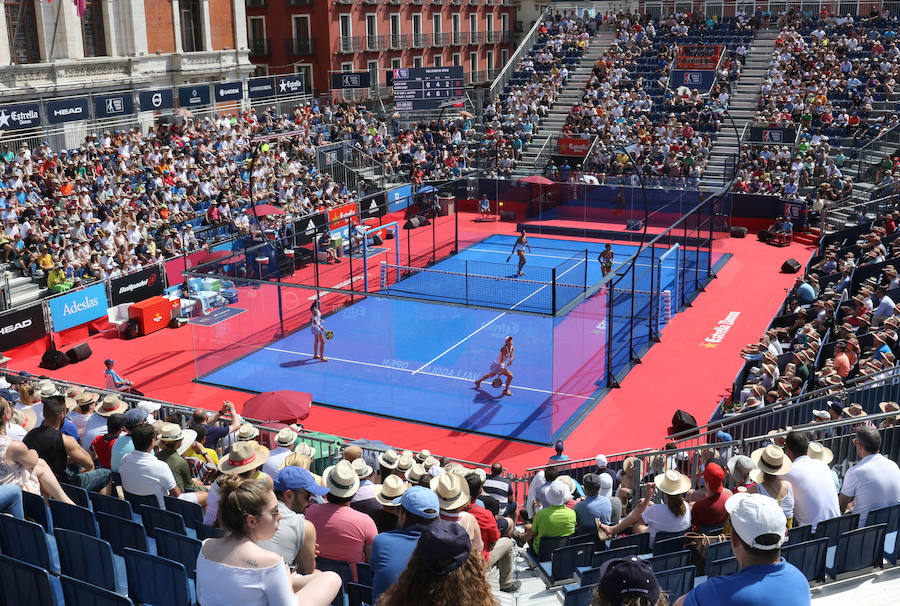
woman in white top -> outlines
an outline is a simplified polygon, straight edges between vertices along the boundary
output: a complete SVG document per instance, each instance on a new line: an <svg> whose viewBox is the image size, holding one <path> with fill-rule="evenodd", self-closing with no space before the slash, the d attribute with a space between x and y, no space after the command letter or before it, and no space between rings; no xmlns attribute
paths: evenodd
<svg viewBox="0 0 900 606"><path fill-rule="evenodd" d="M314 359L319 359L323 362L327 360L324 355L324 348L325 344L324 329L319 301L317 298L311 305L310 310L312 318L311 331L314 337Z"/></svg>
<svg viewBox="0 0 900 606"><path fill-rule="evenodd" d="M787 528L791 528L793 523L794 505L794 498L791 484L780 477L791 471L792 463L780 447L774 444L769 444L768 446L758 449L751 453L751 458L758 468L751 471L748 477L757 483L748 488L748 493L759 493L774 499L779 503L787 520Z"/></svg>
<svg viewBox="0 0 900 606"><path fill-rule="evenodd" d="M219 515L220 524L227 532L223 538L205 540L197 559L196 586L199 606L328 606L341 588L341 577L330 571L306 576L292 575L280 555L257 546L256 541L271 539L277 530L280 518L277 500L271 488L261 481L244 479L238 476L229 476L220 482L221 500Z"/></svg>
<svg viewBox="0 0 900 606"><path fill-rule="evenodd" d="M631 526L634 533L650 532L650 547L654 545L657 532L679 532L689 530L691 523L690 506L682 497L690 488L690 479L675 470L668 470L664 473L656 476L653 483L646 484L647 494L629 514L614 526L601 525L601 528L612 538ZM657 489L666 495L663 504L649 504Z"/></svg>

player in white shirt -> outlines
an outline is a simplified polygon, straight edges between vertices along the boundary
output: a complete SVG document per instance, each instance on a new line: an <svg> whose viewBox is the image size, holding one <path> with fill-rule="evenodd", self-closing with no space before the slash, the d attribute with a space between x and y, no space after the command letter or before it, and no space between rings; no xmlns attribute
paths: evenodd
<svg viewBox="0 0 900 606"><path fill-rule="evenodd" d="M514 357L513 337L507 336L504 343L499 352L497 358L490 366L490 371L475 381L475 387L480 388L481 383L486 379L496 376L502 376L506 377L506 384L502 395L512 396L512 394L509 388L514 375L508 370L508 366L512 364Z"/></svg>

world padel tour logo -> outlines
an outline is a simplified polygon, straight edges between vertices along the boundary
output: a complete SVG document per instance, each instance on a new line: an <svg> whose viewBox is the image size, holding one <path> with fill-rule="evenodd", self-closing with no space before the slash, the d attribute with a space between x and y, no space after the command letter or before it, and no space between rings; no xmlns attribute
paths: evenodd
<svg viewBox="0 0 900 606"><path fill-rule="evenodd" d="M724 339L728 332L735 323L741 312L736 312L732 311L722 320L718 322L711 335L703 340L700 345L701 347L708 348L716 348Z"/></svg>

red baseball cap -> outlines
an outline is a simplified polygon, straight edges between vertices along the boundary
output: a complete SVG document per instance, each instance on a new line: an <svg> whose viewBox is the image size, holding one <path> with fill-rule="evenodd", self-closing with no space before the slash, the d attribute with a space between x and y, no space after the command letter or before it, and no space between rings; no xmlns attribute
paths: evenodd
<svg viewBox="0 0 900 606"><path fill-rule="evenodd" d="M721 466L714 462L709 462L705 468L703 474L706 486L711 492L720 492L724 481L725 475L724 471Z"/></svg>

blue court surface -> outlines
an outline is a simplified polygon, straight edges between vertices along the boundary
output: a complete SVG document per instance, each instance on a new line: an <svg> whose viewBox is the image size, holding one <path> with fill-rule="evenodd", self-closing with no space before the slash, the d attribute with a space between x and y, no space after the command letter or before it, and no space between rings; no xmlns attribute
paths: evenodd
<svg viewBox="0 0 900 606"><path fill-rule="evenodd" d="M608 318L605 290L587 299L564 316L555 317L498 309L486 309L441 302L457 284L442 282L431 302L368 297L324 319L325 327L335 332L334 339L326 344L327 363L312 359L313 338L308 327L201 377L202 382L256 392L277 389L294 389L310 392L319 404L531 442L550 443L566 423L606 384L608 328L615 330L619 320ZM603 244L532 237L525 279L581 254L577 271L590 286L602 278L598 256ZM497 263L514 276L517 268L516 257L504 265L515 237L494 235L434 266L438 270L467 261ZM511 388L513 396L501 396L502 388L493 388L487 380L476 390L474 380L488 371L507 335L514 337L515 359L509 370L515 375ZM631 337L627 330L613 339L613 369L627 362L628 354L616 351L618 343ZM614 245L617 263L625 261L637 248L633 246ZM530 297L505 283L498 290L513 289L513 297ZM500 307L510 296L496 303Z"/></svg>

